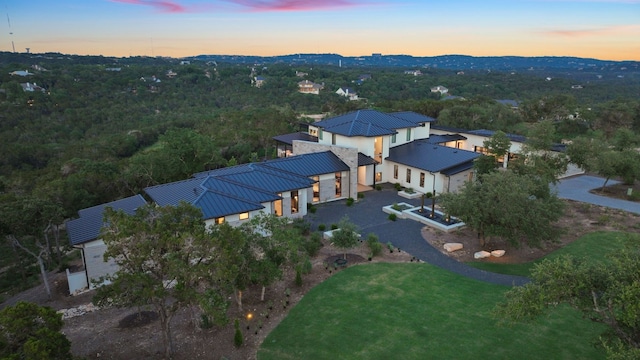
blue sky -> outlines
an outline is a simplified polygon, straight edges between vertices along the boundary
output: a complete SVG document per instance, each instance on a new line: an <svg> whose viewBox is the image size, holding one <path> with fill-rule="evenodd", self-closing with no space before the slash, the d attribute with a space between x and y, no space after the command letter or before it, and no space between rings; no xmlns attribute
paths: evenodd
<svg viewBox="0 0 640 360"><path fill-rule="evenodd" d="M114 56L133 56L140 55L181 57L202 54L276 55L300 53L336 53L347 56L369 55L373 53L430 56L449 54L484 56L518 55L523 56L574 56L618 60L640 60L640 0L491 0L475 1L453 0L444 1L420 0L171 0L0 0L7 19L0 25L0 51L24 51L28 47L34 53L49 52Z"/></svg>

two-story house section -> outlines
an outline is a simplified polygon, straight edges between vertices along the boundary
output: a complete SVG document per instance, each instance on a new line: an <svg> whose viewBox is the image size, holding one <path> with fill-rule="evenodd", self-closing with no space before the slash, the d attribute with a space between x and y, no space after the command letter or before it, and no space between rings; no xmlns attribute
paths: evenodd
<svg viewBox="0 0 640 360"><path fill-rule="evenodd" d="M308 125L309 133L317 137L318 144L335 148L339 147L356 149L358 153L357 170L357 182L362 185L371 186L378 183L391 181L389 168L385 163L385 159L389 154L389 149L419 139L429 138L429 124L436 119L412 112L383 113L375 110L359 110ZM295 144L293 154L297 154Z"/></svg>

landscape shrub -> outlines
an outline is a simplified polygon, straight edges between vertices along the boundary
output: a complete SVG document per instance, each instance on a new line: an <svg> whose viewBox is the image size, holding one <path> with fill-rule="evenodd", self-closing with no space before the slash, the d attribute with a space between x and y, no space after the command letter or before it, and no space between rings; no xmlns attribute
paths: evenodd
<svg viewBox="0 0 640 360"><path fill-rule="evenodd" d="M305 219L297 218L295 219L294 219L292 223L293 227L297 229L298 230L300 234L305 235L305 236L310 234L310 232L311 224L307 221Z"/></svg>
<svg viewBox="0 0 640 360"><path fill-rule="evenodd" d="M378 236L373 233L369 233L367 237L366 243L370 250L372 258L373 257L378 256L382 253L383 246L379 241L379 240Z"/></svg>
<svg viewBox="0 0 640 360"><path fill-rule="evenodd" d="M307 257L303 263L301 269L302 274L306 274L304 275L311 273L312 269L312 264L309 258Z"/></svg>
<svg viewBox="0 0 640 360"><path fill-rule="evenodd" d="M365 194L361 192L357 192L359 193L357 195L358 199L363 199L365 196Z"/></svg>
<svg viewBox="0 0 640 360"><path fill-rule="evenodd" d="M300 269L296 270L295 282L296 286L301 287L303 284L301 273Z"/></svg>
<svg viewBox="0 0 640 360"><path fill-rule="evenodd" d="M319 224L318 226L318 230L321 231L325 231L326 227L326 225L324 224Z"/></svg>
<svg viewBox="0 0 640 360"><path fill-rule="evenodd" d="M376 185L375 188L377 191L381 191L382 190L382 186L380 185Z"/></svg>
<svg viewBox="0 0 640 360"><path fill-rule="evenodd" d="M388 219L392 221L396 221L397 217L397 215L392 213L393 214L389 214Z"/></svg>
<svg viewBox="0 0 640 360"><path fill-rule="evenodd" d="M322 237L320 233L314 232L304 239L302 245L306 253L310 256L315 256L323 245L322 242Z"/></svg>
<svg viewBox="0 0 640 360"><path fill-rule="evenodd" d="M338 225L334 223L335 224L331 224L331 230L335 230L338 229Z"/></svg>
<svg viewBox="0 0 640 360"><path fill-rule="evenodd" d="M240 329L239 320L235 318L234 325L235 330L234 337L234 344L237 349L243 345L243 337L242 333Z"/></svg>
<svg viewBox="0 0 640 360"><path fill-rule="evenodd" d="M315 213L317 209L316 206L311 203L307 203L307 209L309 213Z"/></svg>
<svg viewBox="0 0 640 360"><path fill-rule="evenodd" d="M349 197L346 201L346 205L348 206L352 206L354 202L354 199L350 197L350 199Z"/></svg>
<svg viewBox="0 0 640 360"><path fill-rule="evenodd" d="M397 191L401 191L402 189L402 185L399 183L395 183L394 186Z"/></svg>

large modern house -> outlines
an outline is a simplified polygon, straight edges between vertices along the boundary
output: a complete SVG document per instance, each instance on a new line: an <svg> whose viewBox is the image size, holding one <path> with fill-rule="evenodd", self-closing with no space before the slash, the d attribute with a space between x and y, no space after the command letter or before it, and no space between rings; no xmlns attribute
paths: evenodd
<svg viewBox="0 0 640 360"><path fill-rule="evenodd" d="M279 158L256 163L244 164L195 174L190 179L144 188L145 197L159 206L176 205L183 200L203 210L203 219L208 226L224 223L238 226L262 212L294 219L307 215L307 205L349 198L357 199L358 192L369 189L380 183L398 183L404 187L413 189L416 194L451 192L456 191L473 176L473 161L487 151L481 145L494 133L486 130L467 131L431 126L435 119L412 112L383 113L375 110L359 110L309 124L308 131L275 136ZM66 223L71 244L82 249L85 269L80 272L68 273L70 292L93 287L92 281L114 271L114 264L103 262L105 245L99 238L104 208L109 207L132 214L136 208L146 204L145 198L139 195L79 211L79 218ZM504 161L505 168L510 157L516 156L525 139L511 134L512 146L510 155Z"/></svg>

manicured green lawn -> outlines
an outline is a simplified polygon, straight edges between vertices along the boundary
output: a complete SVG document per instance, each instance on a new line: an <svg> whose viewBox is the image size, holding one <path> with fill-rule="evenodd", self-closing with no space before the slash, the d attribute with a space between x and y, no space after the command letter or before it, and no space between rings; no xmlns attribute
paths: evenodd
<svg viewBox="0 0 640 360"><path fill-rule="evenodd" d="M259 360L276 359L603 359L605 354L591 344L605 328L580 317L579 313L567 308L559 309L531 324L519 324L512 326L500 326L491 313L495 305L503 300L503 293L509 288L471 280L427 264L398 264L378 263L354 266L344 270L314 288L295 306L284 320L265 340L258 352Z"/></svg>
<svg viewBox="0 0 640 360"><path fill-rule="evenodd" d="M625 243L625 237L626 233L620 232L594 232L583 236L577 240L564 247L557 250L541 259L529 263L519 264L501 264L486 262L471 262L466 264L476 268L492 272L528 277L533 266L544 259L552 259L564 255L569 255L582 258L588 258L594 261L606 261L606 255L623 247Z"/></svg>

